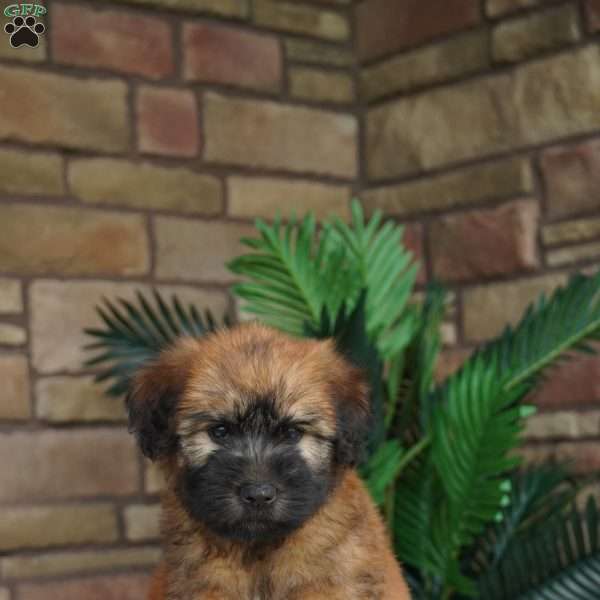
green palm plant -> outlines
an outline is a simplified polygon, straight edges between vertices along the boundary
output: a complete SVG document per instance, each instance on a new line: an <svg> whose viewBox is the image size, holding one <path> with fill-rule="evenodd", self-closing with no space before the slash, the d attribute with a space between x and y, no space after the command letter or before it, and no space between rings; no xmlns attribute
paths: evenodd
<svg viewBox="0 0 600 600"><path fill-rule="evenodd" d="M593 498L579 511L575 500L579 490L562 465L543 464L522 471L516 450L525 419L535 411L525 403L528 394L551 367L576 352L593 352L588 343L600 337L600 276L574 275L568 285L531 306L516 327L509 327L496 339L476 351L457 373L437 384L433 373L441 349L440 328L446 305L445 291L431 284L421 305L411 302L417 267L410 252L402 245L403 227L384 221L378 212L366 222L358 201L353 203L350 225L335 217L318 225L311 214L299 221L256 222L257 237L242 240L250 251L230 262L229 268L243 279L232 290L245 303L243 309L269 324L295 336L334 337L340 350L363 368L370 378L375 422L361 474L387 520L398 557L404 564L416 598L431 600L478 598L489 600L575 600L600 598L600 536L598 510ZM95 339L89 347L97 353L87 364L99 368L98 380L112 379L110 394L122 394L137 368L180 335L203 335L218 326L210 314L203 319L194 307L184 308L175 297L169 304L155 291L153 304L140 294L136 303L107 301L98 309L104 327L86 331Z"/></svg>

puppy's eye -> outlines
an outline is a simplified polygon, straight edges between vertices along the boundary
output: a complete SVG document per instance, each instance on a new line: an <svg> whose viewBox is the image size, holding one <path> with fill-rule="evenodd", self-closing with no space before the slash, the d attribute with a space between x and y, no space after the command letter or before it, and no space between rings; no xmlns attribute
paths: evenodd
<svg viewBox="0 0 600 600"><path fill-rule="evenodd" d="M209 433L214 440L222 441L228 438L231 432L230 427L225 424L220 424L213 427L209 430Z"/></svg>
<svg viewBox="0 0 600 600"><path fill-rule="evenodd" d="M297 442L302 438L303 432L299 427L287 426L282 431L282 437L287 441L293 443Z"/></svg>

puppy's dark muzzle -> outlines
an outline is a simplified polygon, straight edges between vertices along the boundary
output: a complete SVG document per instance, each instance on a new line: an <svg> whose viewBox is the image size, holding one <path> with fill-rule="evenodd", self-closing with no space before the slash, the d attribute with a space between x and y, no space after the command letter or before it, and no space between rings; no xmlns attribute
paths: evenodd
<svg viewBox="0 0 600 600"><path fill-rule="evenodd" d="M244 503L256 506L257 507L270 504L274 502L277 496L277 491L274 485L267 483L253 483L242 486L240 490L240 495Z"/></svg>

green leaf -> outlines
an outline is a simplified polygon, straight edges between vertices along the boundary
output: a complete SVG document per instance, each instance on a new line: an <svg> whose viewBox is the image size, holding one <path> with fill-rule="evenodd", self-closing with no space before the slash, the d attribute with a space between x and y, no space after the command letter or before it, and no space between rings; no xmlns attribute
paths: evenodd
<svg viewBox="0 0 600 600"><path fill-rule="evenodd" d="M95 341L84 348L95 353L84 363L88 367L100 367L95 377L97 382L112 380L107 392L110 396L120 396L128 390L130 380L140 367L152 360L179 337L184 335L199 336L216 329L217 325L210 312L206 311L206 317L202 318L195 307L191 305L186 309L176 296L172 297L170 306L157 291L153 289L154 306L140 291L136 293L136 303L120 299L115 303L105 298L102 305L96 308L103 322L103 327L87 328L84 333Z"/></svg>
<svg viewBox="0 0 600 600"><path fill-rule="evenodd" d="M511 546L511 551L505 554L497 566L487 572L480 581L480 597L484 600L594 600L600 595L600 522L598 508L593 498L589 498L586 508L582 512L574 509L566 517L561 514L520 536Z"/></svg>

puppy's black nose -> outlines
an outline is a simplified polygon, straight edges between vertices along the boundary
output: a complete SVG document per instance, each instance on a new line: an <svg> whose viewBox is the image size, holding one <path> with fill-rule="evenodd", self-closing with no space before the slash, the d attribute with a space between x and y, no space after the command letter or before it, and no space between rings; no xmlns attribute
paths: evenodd
<svg viewBox="0 0 600 600"><path fill-rule="evenodd" d="M272 503L275 499L277 494L276 488L272 484L266 483L254 483L245 485L241 488L240 493L242 499L245 503L257 505L258 506Z"/></svg>

